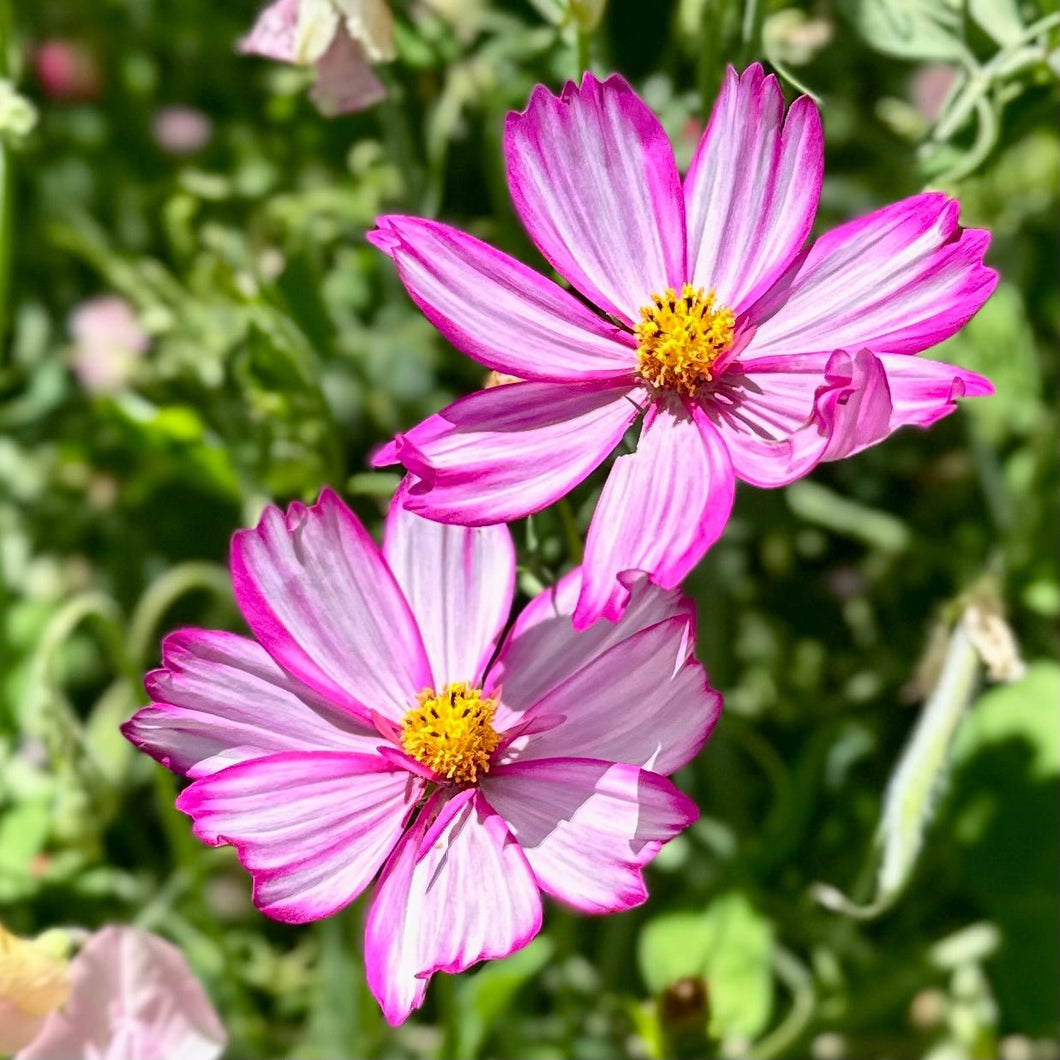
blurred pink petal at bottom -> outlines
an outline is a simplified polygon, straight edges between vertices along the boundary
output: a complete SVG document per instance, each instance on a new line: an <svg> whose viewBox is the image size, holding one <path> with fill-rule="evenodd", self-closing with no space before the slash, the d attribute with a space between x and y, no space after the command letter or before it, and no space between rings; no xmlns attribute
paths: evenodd
<svg viewBox="0 0 1060 1060"><path fill-rule="evenodd" d="M37 1037L16 1055L15 1060L216 1060L222 1053L227 1037L206 993L194 976L181 952L161 937L132 928L111 926L92 935L70 965L71 994L63 1009L50 1013Z"/></svg>

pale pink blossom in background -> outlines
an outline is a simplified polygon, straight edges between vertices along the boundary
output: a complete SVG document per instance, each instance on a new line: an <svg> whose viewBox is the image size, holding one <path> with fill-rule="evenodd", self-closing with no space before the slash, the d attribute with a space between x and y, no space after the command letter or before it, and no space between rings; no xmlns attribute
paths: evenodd
<svg viewBox="0 0 1060 1060"><path fill-rule="evenodd" d="M328 116L360 110L384 98L385 89L373 72L370 64L394 58L392 16L385 0L274 0L260 14L251 31L240 43L241 51L288 63L315 67L318 79L310 94L320 112Z"/></svg>
<svg viewBox="0 0 1060 1060"><path fill-rule="evenodd" d="M213 124L209 116L197 108L179 104L160 107L153 116L151 127L152 138L162 150L172 155L179 156L195 153L208 145L213 135Z"/></svg>
<svg viewBox="0 0 1060 1060"><path fill-rule="evenodd" d="M73 341L72 360L74 371L84 388L92 393L107 393L122 389L131 379L137 362L149 348L149 337L140 325L133 307L118 295L104 295L84 301L71 312L68 322L68 330Z"/></svg>
<svg viewBox="0 0 1060 1060"><path fill-rule="evenodd" d="M225 1048L226 1034L201 984L195 979L181 951L157 936L134 928L109 926L93 934L69 965L71 991L65 1005L50 1014L32 1042L16 1054L15 1060L215 1060Z"/></svg>
<svg viewBox="0 0 1060 1060"><path fill-rule="evenodd" d="M78 102L89 102L99 97L103 86L102 74L94 52L82 42L59 39L51 39L43 42L36 48L33 58L37 77L46 96L55 101Z"/></svg>
<svg viewBox="0 0 1060 1060"><path fill-rule="evenodd" d="M540 890L587 914L623 911L647 899L642 872L664 843L696 819L696 807L665 778L699 752L716 721L722 702L693 658L695 618L688 598L630 578L631 603L622 621L575 635L569 619L580 589L578 570L532 601L505 636L515 583L515 552L507 527L469 528L434 524L392 503L381 550L335 493L325 491L316 505L266 509L258 526L234 536L231 563L236 599L257 641L226 632L189 629L169 635L163 645L163 666L145 680L152 702L122 727L130 741L193 782L176 800L202 842L233 845L252 878L256 907L274 918L298 924L332 915L378 879L366 926L367 979L389 1022L398 1024L423 1002L430 976L512 953L537 934L543 917Z"/></svg>
<svg viewBox="0 0 1060 1060"><path fill-rule="evenodd" d="M933 124L941 114L944 104L960 79L960 72L955 66L945 63L936 62L920 65L910 77L910 94L914 107L928 125Z"/></svg>
<svg viewBox="0 0 1060 1060"><path fill-rule="evenodd" d="M904 425L928 426L952 411L957 397L992 393L989 381L965 369L912 356L952 335L977 311L996 285L996 274L982 263L990 234L958 226L958 204L941 193L923 193L847 223L807 245L823 177L823 139L819 111L807 96L785 109L781 87L756 64L740 75L731 68L684 181L660 122L619 76L568 83L559 97L539 85L524 112L508 115L505 144L509 184L518 214L541 253L584 299L477 239L433 220L384 216L368 239L392 258L413 300L449 342L491 369L524 380L464 397L379 450L374 465L402 463L416 479L403 503L431 520L472 525L513 521L554 503L605 461L635 423L641 423L636 451L615 459L588 529L576 627L619 616L628 602L627 572L643 571L664 588L678 585L725 529L737 479L765 488L788 484L820 462L852 455Z"/></svg>

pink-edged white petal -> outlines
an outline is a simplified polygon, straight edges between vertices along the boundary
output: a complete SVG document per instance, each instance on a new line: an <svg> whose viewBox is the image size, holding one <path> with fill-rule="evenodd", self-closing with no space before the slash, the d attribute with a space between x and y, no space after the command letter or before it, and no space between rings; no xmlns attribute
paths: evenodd
<svg viewBox="0 0 1060 1060"><path fill-rule="evenodd" d="M637 402L643 390L602 389L594 385L527 382L493 387L462 398L391 442L373 457L375 467L400 462L420 481L411 487L405 501L407 508L437 521L475 525L514 521L543 508L568 492L598 466L616 446L640 411Z"/></svg>
<svg viewBox="0 0 1060 1060"><path fill-rule="evenodd" d="M817 409L827 393L850 386L849 374L828 375L829 354L767 356L733 364L701 404L705 413L718 430L727 446L737 478L762 488L786 485L807 473L823 457L829 438Z"/></svg>
<svg viewBox="0 0 1060 1060"><path fill-rule="evenodd" d="M325 698L368 722L373 710L395 722L403 718L419 691L430 685L431 672L419 631L406 601L373 540L354 515L331 490L324 490L317 504L309 508L295 502L285 514L275 507L266 509L256 529L240 531L233 538L231 564L236 599L254 635L283 668Z"/></svg>
<svg viewBox="0 0 1060 1060"><path fill-rule="evenodd" d="M631 380L635 363L635 342L630 333L609 323L550 280L485 243L448 226L414 217L387 216L377 219L378 228L367 239L392 257L409 294L426 316L451 344L489 368L528 380L554 381Z"/></svg>
<svg viewBox="0 0 1060 1060"><path fill-rule="evenodd" d="M688 763L703 747L720 714L722 697L710 687L704 668L691 657L692 643L688 621L681 615L637 632L600 655L556 687L533 708L531 715L548 717L550 727L519 740L508 752L517 761L575 756L630 764L667 776Z"/></svg>
<svg viewBox="0 0 1060 1060"><path fill-rule="evenodd" d="M994 392L990 382L978 374L945 363L898 354L877 355L863 349L852 356L838 351L829 362L829 370L834 375L845 373L849 376L849 397L837 399L834 410L825 411L824 418L830 420L829 443L822 460L836 460L849 456L881 441L898 428L907 425L927 427L954 410L956 399L963 396L985 396Z"/></svg>
<svg viewBox="0 0 1060 1060"><path fill-rule="evenodd" d="M691 599L678 589L663 590L643 574L622 575L632 595L619 622L598 622L581 632L573 630L572 618L582 586L582 570L580 566L563 577L554 585L533 599L519 614L487 675L486 691L501 688L503 696L495 716L495 726L500 733L520 723L521 716L555 688L613 648L649 626L679 617L687 628L687 651L692 653L695 625L695 610Z"/></svg>
<svg viewBox="0 0 1060 1060"><path fill-rule="evenodd" d="M381 755L326 752L290 752L242 762L194 782L178 796L176 807L193 818L195 835L208 845L232 844L237 850L241 862L252 876L254 905L269 917L292 923L303 923L331 915L348 904L364 890L393 849L425 786L422 780Z"/></svg>
<svg viewBox="0 0 1060 1060"><path fill-rule="evenodd" d="M588 531L583 566L583 585L574 616L575 627L582 630L601 617L617 621L628 601L630 591L618 576L629 570L645 571L661 587L672 588L679 584L724 530L733 503L734 477L729 454L718 432L700 408L670 400L654 404L645 417L637 451L617 458L604 487Z"/></svg>
<svg viewBox="0 0 1060 1060"><path fill-rule="evenodd" d="M334 34L327 49L316 61L317 81L309 93L320 114L328 117L360 111L383 99L386 94L385 87L373 71L362 44L350 36L345 27L340 27Z"/></svg>
<svg viewBox="0 0 1060 1060"><path fill-rule="evenodd" d="M957 398L987 396L995 393L991 381L974 372L948 363L931 360L927 358L884 353L875 355L885 373L892 406L892 414L888 425L890 432L904 425L927 427L954 411Z"/></svg>
<svg viewBox="0 0 1060 1060"><path fill-rule="evenodd" d="M291 750L340 750L370 752L380 741L380 735L343 710L337 708L286 674L260 645L249 639L227 632L187 629L170 634L163 642L162 667L148 674L144 684L153 702L121 727L131 742L171 770L196 778L243 760Z"/></svg>
<svg viewBox="0 0 1060 1060"><path fill-rule="evenodd" d="M834 229L816 241L748 313L755 331L744 354L750 358L779 354L831 352L841 348L851 350L867 347L882 353L916 353L947 338L965 324L989 296L998 281L996 273L982 264L990 233L958 227L958 203L935 191L914 196Z"/></svg>
<svg viewBox="0 0 1060 1060"><path fill-rule="evenodd" d="M35 1039L17 1054L16 1060L69 1060L82 1057L103 1060L144 1060L148 1058L191 1060L216 1060L224 1050L227 1035L203 987L194 976L182 952L155 934L124 926L108 926L93 934L69 964L71 991L66 1005L50 1014Z"/></svg>
<svg viewBox="0 0 1060 1060"><path fill-rule="evenodd" d="M387 562L412 609L422 633L437 689L458 680L478 684L509 618L515 583L516 557L511 535L505 525L474 527L441 524L412 513L403 506L408 487L407 479L392 501L388 515L383 549Z"/></svg>
<svg viewBox="0 0 1060 1060"><path fill-rule="evenodd" d="M642 872L663 844L698 819L696 805L662 776L629 765L574 758L562 758L497 766L482 782L483 792L519 842L543 891L585 913L621 912L646 900L647 894Z"/></svg>
<svg viewBox="0 0 1060 1060"><path fill-rule="evenodd" d="M880 361L866 349L852 355L839 350L829 359L825 374L831 379L841 381L841 387L830 391L823 402L818 403L817 414L828 440L822 459L835 460L852 454L886 437L893 409L885 372Z"/></svg>
<svg viewBox="0 0 1060 1060"><path fill-rule="evenodd" d="M806 473L820 460L838 460L876 443L906 423L926 427L953 411L957 397L992 394L990 381L972 372L944 363L902 354L874 354L864 349L856 353L796 354L757 358L737 365L703 405L723 436L739 478L762 487L782 486Z"/></svg>
<svg viewBox="0 0 1060 1060"><path fill-rule="evenodd" d="M299 0L275 0L261 11L249 34L240 41L239 48L245 54L254 54L282 62L292 63L296 62L296 41L299 13Z"/></svg>
<svg viewBox="0 0 1060 1060"><path fill-rule="evenodd" d="M685 181L684 192L688 228L689 270L694 286L715 290L719 301L740 313L760 297L785 270L809 236L818 202L823 174L823 137L819 112L811 99L802 96L791 106L785 122L783 93L774 75L766 76L757 62L740 75L730 67Z"/></svg>
<svg viewBox="0 0 1060 1060"><path fill-rule="evenodd" d="M556 270L595 304L629 324L655 293L681 285L686 278L684 210L679 178L670 142L656 117L623 79L614 74L603 82L586 72L580 87L569 81L558 98L541 85L533 91L525 112L509 114L504 132L509 184L517 212L532 239Z"/></svg>
<svg viewBox="0 0 1060 1060"><path fill-rule="evenodd" d="M386 866L368 916L365 941L367 980L388 1021L396 1026L423 1002L429 978L437 971L457 973L482 960L503 957L526 945L540 930L542 913L539 889L525 856L504 822L476 789L465 789L439 808L437 799L426 806Z"/></svg>

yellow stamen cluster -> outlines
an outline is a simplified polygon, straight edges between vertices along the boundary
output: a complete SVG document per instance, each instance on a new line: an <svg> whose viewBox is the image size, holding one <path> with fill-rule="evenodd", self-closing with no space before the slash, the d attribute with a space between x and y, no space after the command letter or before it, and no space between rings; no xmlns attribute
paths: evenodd
<svg viewBox="0 0 1060 1060"><path fill-rule="evenodd" d="M637 351L638 375L655 388L673 390L691 397L704 384L713 381L712 365L732 345L736 315L725 306L716 307L714 291L706 293L701 289L685 283L679 296L673 288L652 297L652 304L641 308L642 321L634 329L640 344Z"/></svg>
<svg viewBox="0 0 1060 1060"><path fill-rule="evenodd" d="M420 706L409 711L402 722L401 745L409 755L432 770L442 778L455 783L474 783L480 773L489 772L491 754L498 747L500 736L491 725L497 701L482 695L481 690L462 682L449 684L441 693L429 688L416 696Z"/></svg>

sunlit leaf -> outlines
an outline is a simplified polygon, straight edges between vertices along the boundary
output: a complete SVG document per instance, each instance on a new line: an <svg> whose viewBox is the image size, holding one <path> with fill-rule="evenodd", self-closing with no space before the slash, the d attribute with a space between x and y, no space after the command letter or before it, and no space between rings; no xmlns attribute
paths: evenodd
<svg viewBox="0 0 1060 1060"><path fill-rule="evenodd" d="M684 977L704 977L708 985L711 1033L720 1038L735 1037L750 1039L762 1032L770 1019L773 1003L772 961L773 935L772 926L739 891L719 895L700 913L685 912L665 914L651 919L640 934L637 963L651 992L658 993Z"/></svg>
<svg viewBox="0 0 1060 1060"><path fill-rule="evenodd" d="M867 43L879 51L905 59L961 59L967 52L962 42L960 5L943 0L841 0L840 8Z"/></svg>

